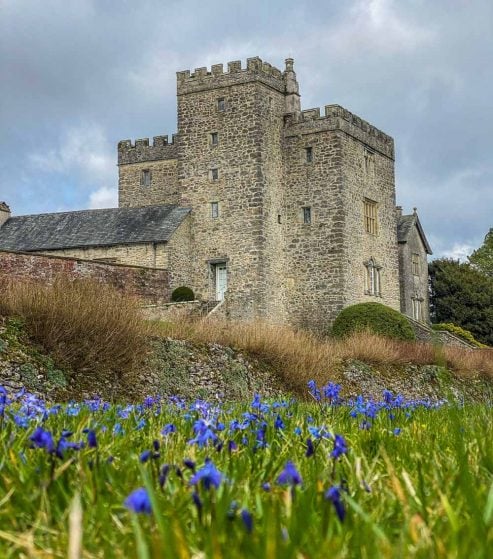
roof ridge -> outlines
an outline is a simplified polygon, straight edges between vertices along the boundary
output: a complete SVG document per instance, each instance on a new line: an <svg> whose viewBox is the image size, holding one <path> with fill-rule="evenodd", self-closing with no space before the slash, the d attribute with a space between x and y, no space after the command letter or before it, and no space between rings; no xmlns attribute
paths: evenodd
<svg viewBox="0 0 493 559"><path fill-rule="evenodd" d="M188 209L187 207L174 204L154 204L156 205L151 205L132 207L127 207L119 208L121 207L111 208L100 208L76 210L71 210L59 212L49 212L30 214L14 215L9 219L21 218L25 217L59 215L76 214L89 213L93 213L106 211L113 210L131 210L153 208L179 208Z"/></svg>

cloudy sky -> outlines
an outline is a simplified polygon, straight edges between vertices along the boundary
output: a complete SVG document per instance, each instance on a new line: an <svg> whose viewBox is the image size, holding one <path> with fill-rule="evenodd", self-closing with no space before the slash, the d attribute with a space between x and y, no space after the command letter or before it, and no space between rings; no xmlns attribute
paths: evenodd
<svg viewBox="0 0 493 559"><path fill-rule="evenodd" d="M116 206L117 200L116 145L118 141L176 132L175 71L257 56L282 69L286 56L294 57L304 109L337 102L394 137L396 144L397 201L409 212L416 205L436 255L463 256L479 245L493 221L493 0L377 0L262 1L111 0L0 0L0 200L7 200L15 214Z"/></svg>

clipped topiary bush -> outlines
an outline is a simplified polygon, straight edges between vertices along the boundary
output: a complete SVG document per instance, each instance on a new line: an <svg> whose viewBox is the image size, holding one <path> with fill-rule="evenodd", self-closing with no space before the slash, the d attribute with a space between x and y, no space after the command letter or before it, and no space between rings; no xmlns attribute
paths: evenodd
<svg viewBox="0 0 493 559"><path fill-rule="evenodd" d="M464 340L469 343L475 347L480 348L487 348L488 346L476 340L473 335L470 331L452 323L441 323L437 324L433 324L432 327L435 330L444 330L449 332Z"/></svg>
<svg viewBox="0 0 493 559"><path fill-rule="evenodd" d="M415 334L409 322L404 315L393 309L380 303L371 302L352 305L346 308L340 313L333 324L332 331L333 336L342 338L356 332L371 331L372 333L395 339L411 341L415 340Z"/></svg>
<svg viewBox="0 0 493 559"><path fill-rule="evenodd" d="M171 297L171 302L182 302L191 301L195 300L195 296L193 290L186 286L180 286L173 291Z"/></svg>

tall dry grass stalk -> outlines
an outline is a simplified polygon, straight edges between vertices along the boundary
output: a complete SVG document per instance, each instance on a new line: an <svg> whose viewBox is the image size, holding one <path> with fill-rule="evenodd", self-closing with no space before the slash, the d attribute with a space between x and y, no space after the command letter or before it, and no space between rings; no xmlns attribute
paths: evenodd
<svg viewBox="0 0 493 559"><path fill-rule="evenodd" d="M131 370L146 355L149 329L147 324L142 320L137 302L123 295L113 288L99 283L93 280L79 280L71 281L64 277L59 277L52 284L46 285L36 282L5 282L0 287L0 314L19 317L25 324L28 333L32 339L50 352L59 366L66 366L78 371L90 371L106 370L121 373Z"/></svg>
<svg viewBox="0 0 493 559"><path fill-rule="evenodd" d="M464 375L487 374L493 378L493 350L478 350L470 351L453 347L442 348L426 343L397 341L375 335L369 332L358 333L342 340L321 338L309 332L258 322L232 322L205 319L195 320L182 317L179 321L167 323L154 323L153 329L156 333L178 339L184 339L202 343L217 343L235 348L258 356L272 364L289 388L305 390L306 382L312 379L323 383L345 361L354 359L381 366L401 366L407 364L421 365L442 363Z"/></svg>

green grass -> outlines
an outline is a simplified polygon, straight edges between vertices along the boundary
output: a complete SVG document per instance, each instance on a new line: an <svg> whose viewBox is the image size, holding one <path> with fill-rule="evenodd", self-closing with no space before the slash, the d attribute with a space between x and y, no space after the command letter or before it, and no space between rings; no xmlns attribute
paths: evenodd
<svg viewBox="0 0 493 559"><path fill-rule="evenodd" d="M288 406L263 410L261 419L243 430L229 431L230 422L246 412L258 412L247 403L223 406L212 421L216 434L224 444L223 450L191 444L194 422L203 415L199 410L182 410L171 404L129 408L127 418L118 406L81 405L73 416L64 409L49 414L42 426L57 439L64 428L72 431L71 441L87 441L86 428L96 430L98 447L66 452L61 459L41 448L30 448L29 438L41 419L34 419L23 429L12 420L20 405L8 405L0 427L0 557L77 557L77 538L82 530L82 557L225 558L314 558L491 557L493 534L493 434L491 406L479 405L410 410L398 408L378 413L369 430L359 428L363 417L351 418L348 408L291 402ZM198 489L203 506L200 512L192 501L191 471L183 466L183 458L190 458L201 468L208 456L225 478L217 489ZM130 492L144 485L152 499L153 515L130 513L122 504ZM345 437L349 451L337 460L330 457L334 442L331 438L314 439L308 428L322 426ZM288 460L292 460L303 478L303 484L292 489L275 483ZM332 485L343 485L342 499L347 515L342 523L332 503L323 496ZM151 448L154 439L160 440L160 457L141 464L139 454ZM162 490L157 480L162 464L179 465L181 477L173 467ZM255 448L255 433L264 420L266 448ZM240 516L244 508L253 515L253 529L250 534ZM315 455L305 457L307 437L315 441ZM160 432L167 423L176 425L176 432L164 437ZM229 454L226 443L233 439L239 448ZM278 413L285 426L276 430L274 424ZM66 555L70 538L75 549L73 556ZM113 428L118 422L125 432L116 435ZM261 488L266 481L273 487L269 492ZM208 418L214 415L211 407L206 410ZM224 423L224 430L217 429L217 422ZM393 434L396 427L402 428L399 435Z"/></svg>

